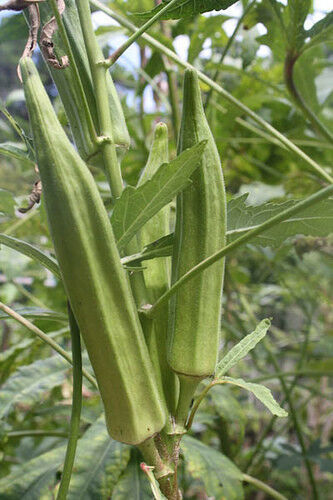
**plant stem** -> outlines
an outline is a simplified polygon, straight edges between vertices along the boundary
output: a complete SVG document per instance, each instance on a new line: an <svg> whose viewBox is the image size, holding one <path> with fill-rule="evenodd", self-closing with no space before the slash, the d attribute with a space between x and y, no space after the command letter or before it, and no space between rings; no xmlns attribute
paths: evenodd
<svg viewBox="0 0 333 500"><path fill-rule="evenodd" d="M333 177L330 175L319 165L276 129L262 118L251 110L219 85L200 71L197 71L200 79L228 101L235 106L261 126L271 135L277 139L281 145L286 146L289 151L291 151L313 168L318 174L328 182L333 183ZM185 68L195 69L192 65L178 57L176 53L166 47L151 36L144 32L141 37L150 45L162 52L179 65ZM113 11L98 0L90 0L91 4L115 20L121 25L132 31L136 31L138 28L124 17Z"/></svg>
<svg viewBox="0 0 333 500"><path fill-rule="evenodd" d="M112 125L108 103L108 96L106 80L106 68L101 64L97 42L94 32L89 4L89 0L76 0L76 3L88 57L96 98L96 103L100 128L99 133L101 137L101 146L105 171L110 185L112 196L117 199L121 194L123 189L123 185L120 168L118 163L115 144L113 142L113 136Z"/></svg>
<svg viewBox="0 0 333 500"><path fill-rule="evenodd" d="M58 9L57 5L56 0L50 0L52 10L55 17L61 38L66 50L69 60L71 66L73 70L74 75L78 92L81 99L83 108L86 118L89 131L94 141L95 141L97 137L95 128L87 100L82 83L76 62L67 34L63 21Z"/></svg>
<svg viewBox="0 0 333 500"><path fill-rule="evenodd" d="M115 63L122 54L144 33L157 21L162 17L164 13L168 11L172 6L176 4L180 0L171 0L164 7L145 23L132 34L125 43L118 48L107 60L107 65L111 66Z"/></svg>
<svg viewBox="0 0 333 500"><path fill-rule="evenodd" d="M193 278L201 272L237 248L251 240L254 237L269 229L275 225L287 219L291 216L308 207L330 196L333 192L333 184L317 192L293 206L287 209L267 220L263 223L251 230L209 257L202 261L187 272L158 299L151 309L145 311L145 314L150 317L153 317L155 313L163 304L167 302L172 295L184 284Z"/></svg>
<svg viewBox="0 0 333 500"><path fill-rule="evenodd" d="M65 432L58 431L29 430L24 430L22 431L12 431L7 433L5 437L12 438L37 437L47 437L45 436L62 437L67 438L69 433Z"/></svg>
<svg viewBox="0 0 333 500"><path fill-rule="evenodd" d="M272 497L278 500L288 500L285 496L281 494L269 486L258 479L255 478L246 474L242 474L242 480L246 482L253 485L258 488L258 489L263 491Z"/></svg>
<svg viewBox="0 0 333 500"><path fill-rule="evenodd" d="M136 446L140 451L147 465L154 467L154 474L156 479L160 480L161 478L165 478L170 476L173 474L173 470L167 465L163 462L160 456L158 451L153 437L148 439L142 443Z"/></svg>
<svg viewBox="0 0 333 500"><path fill-rule="evenodd" d="M68 302L68 309L70 329L72 344L73 374L73 385L72 406L69 436L63 470L62 472L61 481L57 496L57 500L66 500L71 478L72 472L80 429L80 421L82 402L82 361L80 337L80 332L72 311Z"/></svg>
<svg viewBox="0 0 333 500"><path fill-rule="evenodd" d="M179 375L180 386L179 387L179 394L178 405L176 410L175 419L175 434L185 434L187 427L187 423L190 409L193 398L198 385L202 379L200 378L189 377L181 375Z"/></svg>
<svg viewBox="0 0 333 500"><path fill-rule="evenodd" d="M294 68L295 64L299 57L299 54L296 54L291 51L289 51L286 56L284 68L284 76L286 85L289 92L292 98L305 117L310 121L316 131L323 137L329 141L329 143L333 144L333 135L328 129L319 119L313 111L309 108L307 104L302 97L297 88L295 84L294 77Z"/></svg>
<svg viewBox="0 0 333 500"><path fill-rule="evenodd" d="M57 343L41 330L28 320L12 309L1 302L0 303L0 309L4 311L7 315L11 317L36 335L47 344L68 362L73 365L72 357L60 346ZM86 378L95 388L98 388L95 378L84 369L81 371Z"/></svg>
<svg viewBox="0 0 333 500"><path fill-rule="evenodd" d="M242 14L237 23L233 32L229 38L227 43L222 53L219 61L217 64L218 69L216 70L212 79L213 81L217 82L220 78L222 70L221 69L225 58L238 32L238 31L246 16L252 8L256 1L254 0L248 4L245 8ZM205 106L206 110L208 106L212 95L213 90L211 88L207 95Z"/></svg>

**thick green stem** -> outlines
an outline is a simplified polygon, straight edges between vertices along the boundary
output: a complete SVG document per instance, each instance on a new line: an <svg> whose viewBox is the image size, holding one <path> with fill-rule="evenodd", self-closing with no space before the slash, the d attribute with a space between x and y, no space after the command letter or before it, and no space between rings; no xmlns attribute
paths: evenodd
<svg viewBox="0 0 333 500"><path fill-rule="evenodd" d="M175 416L175 425L174 434L182 434L186 433L187 424L189 413L191 407L195 392L202 378L189 377L184 375L178 375L180 383L179 390L179 396L178 403Z"/></svg>
<svg viewBox="0 0 333 500"><path fill-rule="evenodd" d="M288 150L295 154L310 166L323 178L328 182L333 183L333 177L330 175L319 165L301 150L292 142L262 118L211 79L198 70L198 75L201 80L208 85L220 95L252 119L267 131L271 135L277 139L281 145L286 146ZM192 65L178 57L176 53L166 47L151 36L144 32L141 37L150 45L166 55L172 60L182 67L187 68L195 69ZM90 0L91 4L108 15L115 20L121 25L132 31L136 31L138 28L124 17L113 11L98 0Z"/></svg>
<svg viewBox="0 0 333 500"><path fill-rule="evenodd" d="M165 478L169 477L173 474L173 470L166 464L162 460L160 456L153 437L136 446L138 447L147 465L154 467L154 474L157 479Z"/></svg>
<svg viewBox="0 0 333 500"><path fill-rule="evenodd" d="M249 231L245 234L206 259L202 261L187 272L166 292L157 300L153 307L145 312L149 317L154 317L155 312L165 303L169 300L172 295L184 284L193 278L201 272L237 248L243 245L259 234L269 229L275 225L287 219L291 216L306 208L307 208L333 194L333 185L330 185L296 204L264 222L264 223Z"/></svg>
<svg viewBox="0 0 333 500"><path fill-rule="evenodd" d="M73 372L73 385L72 406L69 436L63 470L60 484L57 496L57 500L66 500L71 478L72 472L80 429L80 421L82 402L82 362L80 336L80 332L77 324L69 304L68 305L69 320L72 344Z"/></svg>
<svg viewBox="0 0 333 500"><path fill-rule="evenodd" d="M106 69L101 64L97 41L94 32L89 4L89 0L76 0L76 3L86 48L91 71L94 88L96 96L96 102L99 121L99 135L101 139L101 146L105 171L110 185L112 196L117 199L121 194L123 189L123 185L120 168L118 163L115 144L113 142L113 136L112 125L108 103L108 96L106 80Z"/></svg>

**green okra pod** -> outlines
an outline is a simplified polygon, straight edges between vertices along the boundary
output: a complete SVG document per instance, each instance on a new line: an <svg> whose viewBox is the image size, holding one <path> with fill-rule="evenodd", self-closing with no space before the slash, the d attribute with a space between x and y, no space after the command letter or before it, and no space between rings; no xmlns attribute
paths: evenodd
<svg viewBox="0 0 333 500"><path fill-rule="evenodd" d="M165 422L165 405L154 379L154 372L126 274L121 264L112 229L108 216L91 173L68 139L58 120L31 58L23 58L20 63L26 99L43 190L49 225L64 285L88 352L96 377L105 409L106 420L109 432L113 438L126 443L137 444L147 440L162 428Z"/></svg>
<svg viewBox="0 0 333 500"><path fill-rule="evenodd" d="M192 176L192 182L177 198L175 241L172 260L172 283L176 281L194 266L224 246L226 239L226 204L224 182L219 154L203 110L199 83L196 70L185 70L182 117L178 148L179 153L203 140L208 141L200 164ZM179 289L170 301L168 343L168 361L173 370L179 375L181 382L179 405L183 405L184 413L190 403L194 389L200 380L213 374L217 360L219 343L219 337L224 268L224 261L219 261Z"/></svg>
<svg viewBox="0 0 333 500"><path fill-rule="evenodd" d="M160 386L164 393L168 408L171 413L174 413L177 401L178 391L177 378L170 368L167 362L167 339L168 307L166 306L160 310L157 316L151 323L149 331L146 335L146 340ZM145 263L143 272L148 295L148 300L152 304L169 288L170 280L171 263L169 257L156 258ZM169 161L168 146L168 127L163 123L158 123L155 128L153 140L150 151L149 158L140 178L138 185L143 183L150 179L160 166ZM170 206L168 205L162 209L150 220L145 225L141 230L138 237L142 248L152 242L170 233Z"/></svg>

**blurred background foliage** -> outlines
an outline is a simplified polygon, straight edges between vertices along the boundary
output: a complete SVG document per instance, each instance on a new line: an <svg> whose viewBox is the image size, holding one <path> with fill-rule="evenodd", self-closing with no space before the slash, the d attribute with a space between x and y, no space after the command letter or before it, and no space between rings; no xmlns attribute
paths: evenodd
<svg viewBox="0 0 333 500"><path fill-rule="evenodd" d="M289 418L278 420L246 394L223 387L213 389L199 411L192 434L233 460L240 470L268 482L288 498L330 498L333 473L332 412L332 389L328 381L333 369L332 257L333 253L333 236L315 237L300 235L286 240L275 248L250 244L227 259L222 328L222 352L226 352L235 342L254 329L255 323L266 316L274 319L266 344L260 345L234 370L235 376L265 381L281 404L289 411ZM217 82L296 144L325 169L332 167L333 143L309 117L308 108L323 126L333 133L333 40L331 15L319 8L327 2L289 1L258 0L238 2L228 10L157 23L149 32ZM70 411L71 379L67 365L51 366L52 351L24 328L0 313L0 377L8 391L13 390L12 398L0 416L0 442L1 478L13 472L17 466L49 452L65 442ZM229 199L238 194L249 193L247 202L252 205L300 198L316 191L324 182L303 161L283 148L240 111L203 84L202 91L207 113L222 160ZM16 74L16 66L25 43L27 29L23 14L0 18L0 92L2 112L0 118L0 232L25 240L52 254L43 203L23 216L17 209L27 205L28 196L37 177L33 163L26 153L22 137L30 137L23 92ZM147 159L154 124L161 120L169 124L171 157L175 157L183 71L163 55L140 41L111 70L123 102L132 143L130 150L121 153L123 175L126 182L134 186ZM0 300L28 318L65 348L70 349L64 290L58 279L28 258L2 245L0 253ZM122 42L127 32L96 11L94 18L97 35L106 55ZM85 384L82 417L82 434L99 417L102 408L96 393ZM40 52L34 56L61 122L67 127L65 113ZM153 0L115 0L109 4L126 15L153 9ZM293 68L293 80L306 109L292 95L284 76L287 55L296 50L301 52ZM206 498L200 481L183 472L186 498ZM110 199L107 184L100 170L93 169L107 207ZM84 498L109 498L95 489L91 483ZM25 395L15 400L16 386L8 384L9 380L19 384L24 380ZM245 498L270 498L246 485ZM42 498L41 493L50 482L50 469L44 483L28 498ZM319 33L307 31L322 18L328 24ZM106 464L102 462L95 475L103 484ZM39 365L42 384L34 380L34 367L46 360L45 365ZM298 26L292 11L293 4L301 4ZM128 462L129 455L115 476L117 482ZM125 472L133 471L133 456ZM327 234L332 230L332 219L328 219ZM34 435L35 430L44 431L45 435ZM303 41L294 37L303 32ZM148 491L139 498L150 498ZM15 120L16 131L8 116Z"/></svg>

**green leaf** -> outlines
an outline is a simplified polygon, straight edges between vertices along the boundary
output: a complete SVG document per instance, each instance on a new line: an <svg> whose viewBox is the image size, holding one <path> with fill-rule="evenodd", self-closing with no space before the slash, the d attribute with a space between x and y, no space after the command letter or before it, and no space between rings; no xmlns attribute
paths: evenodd
<svg viewBox="0 0 333 500"><path fill-rule="evenodd" d="M163 164L152 177L138 188L128 187L124 190L122 195L115 204L111 219L112 226L116 237L119 249L122 250L131 240L142 226L161 209L166 205L183 189L189 184L191 175L199 163L199 162L207 141L203 141L195 146L185 151L168 164Z"/></svg>
<svg viewBox="0 0 333 500"><path fill-rule="evenodd" d="M271 412L273 414L280 417L285 417L289 414L285 410L280 407L273 397L271 391L263 385L247 382L240 378L236 379L229 377L224 377L221 379L221 383L226 382L237 386L245 389L253 393Z"/></svg>
<svg viewBox="0 0 333 500"><path fill-rule="evenodd" d="M171 19L190 18L199 14L215 10L217 11L226 9L238 1L236 0L179 0L179 3L169 9L161 18L163 20ZM161 4L148 12L134 13L133 15L140 20L148 20L159 12L169 0L162 0Z"/></svg>
<svg viewBox="0 0 333 500"><path fill-rule="evenodd" d="M174 233L164 236L153 242L145 246L142 251L137 254L130 255L122 258L121 261L123 265L127 265L133 263L140 262L158 257L163 257L172 255L173 244L174 238Z"/></svg>
<svg viewBox="0 0 333 500"><path fill-rule="evenodd" d="M14 208L15 206L15 202L14 197L12 193L6 190L0 188L0 213L2 213L6 215L14 216L15 212Z"/></svg>
<svg viewBox="0 0 333 500"><path fill-rule="evenodd" d="M113 491L112 493L111 500L152 500L153 498L148 480L140 467L141 458L136 450L133 450L132 457L128 465Z"/></svg>
<svg viewBox="0 0 333 500"><path fill-rule="evenodd" d="M256 328L253 332L249 334L232 348L223 358L218 364L216 368L216 378L219 378L229 371L230 368L236 364L247 355L249 351L253 349L265 336L271 324L270 319L264 319L258 324Z"/></svg>
<svg viewBox="0 0 333 500"><path fill-rule="evenodd" d="M34 165L34 162L29 158L29 154L25 147L25 145L21 143L7 142L3 143L0 143L0 154L12 158L23 160L26 162L28 162L32 165Z"/></svg>
<svg viewBox="0 0 333 500"><path fill-rule="evenodd" d="M44 393L62 384L65 379L66 374L68 370L68 363L58 356L36 361L30 365L19 368L13 375L9 377L1 388L0 397L0 418L2 418L12 411L17 404L31 405L37 402Z"/></svg>
<svg viewBox="0 0 333 500"><path fill-rule="evenodd" d="M311 7L312 1L310 0L289 0L288 2L287 13L289 20L287 31L288 40L289 44L289 48L293 50L300 50L304 43L305 37L304 23L309 12Z"/></svg>
<svg viewBox="0 0 333 500"><path fill-rule="evenodd" d="M82 500L108 499L121 474L126 467L130 456L130 447L111 439L106 429L104 414L85 432L78 444L72 477L68 494L68 500L75 500L79 498Z"/></svg>
<svg viewBox="0 0 333 500"><path fill-rule="evenodd" d="M60 446L37 457L29 461L25 461L20 465L15 467L12 473L0 480L0 492L1 500L32 500L36 499L43 500L52 498L51 490L56 485L56 473L64 457L65 451L65 446Z"/></svg>
<svg viewBox="0 0 333 500"><path fill-rule="evenodd" d="M51 271L57 278L61 279L60 271L57 262L54 258L49 256L42 251L36 247L22 240L0 233L0 244L3 244L31 258L39 263L43 266Z"/></svg>
<svg viewBox="0 0 333 500"><path fill-rule="evenodd" d="M54 311L42 309L37 307L18 307L14 310L23 317L35 320L50 320L59 322L63 322L67 323L68 321L66 314ZM0 319L12 319L4 311L0 310Z"/></svg>
<svg viewBox="0 0 333 500"><path fill-rule="evenodd" d="M309 236L326 236L332 232L333 222L333 200L329 198L314 205L300 212L295 216L275 226L254 238L251 242L252 244L277 248L286 240L291 237L301 234ZM286 209L295 205L298 202L293 200L280 203L266 203L260 206L252 207L245 204L247 193L231 200L228 204L228 244L236 239L244 233L257 226Z"/></svg>
<svg viewBox="0 0 333 500"><path fill-rule="evenodd" d="M184 455L187 470L193 478L203 482L207 495L217 499L240 500L243 498L242 477L241 471L225 456L213 448L206 445L190 436L185 435L181 442L181 448Z"/></svg>
<svg viewBox="0 0 333 500"><path fill-rule="evenodd" d="M325 17L313 25L312 28L306 31L306 37L310 37L310 41L306 44L303 50L305 50L319 43L328 42L333 39L333 12L329 12Z"/></svg>

